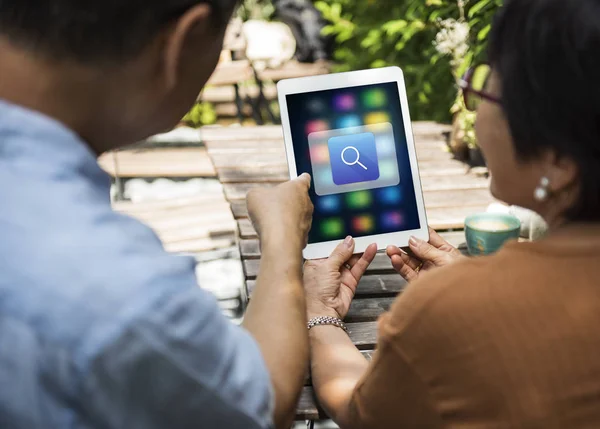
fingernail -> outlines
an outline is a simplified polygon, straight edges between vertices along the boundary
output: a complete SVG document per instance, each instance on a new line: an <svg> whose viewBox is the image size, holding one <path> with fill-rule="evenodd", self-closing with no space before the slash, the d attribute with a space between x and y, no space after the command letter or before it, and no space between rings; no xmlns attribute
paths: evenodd
<svg viewBox="0 0 600 429"><path fill-rule="evenodd" d="M344 240L344 244L349 248L352 246L353 242L353 238L350 236L349 236Z"/></svg>
<svg viewBox="0 0 600 429"><path fill-rule="evenodd" d="M412 235L409 240L409 245L416 247L419 245L419 239L418 239Z"/></svg>

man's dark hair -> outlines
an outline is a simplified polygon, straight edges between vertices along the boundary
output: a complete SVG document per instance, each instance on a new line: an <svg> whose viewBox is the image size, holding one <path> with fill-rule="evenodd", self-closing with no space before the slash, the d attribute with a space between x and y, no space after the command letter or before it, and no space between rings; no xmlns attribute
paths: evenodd
<svg viewBox="0 0 600 429"><path fill-rule="evenodd" d="M566 215L572 221L600 221L600 0L508 0L497 16L491 34L489 54L491 64L501 77L503 108L508 120L518 156L523 160L531 159L548 149L554 150L558 155L574 160L579 167L581 191L577 203Z"/></svg>
<svg viewBox="0 0 600 429"><path fill-rule="evenodd" d="M235 5L235 0L29 0L0 0L0 32L14 44L45 55L50 58L75 60L85 62L123 61L139 53L163 27L197 4L204 2L212 4L215 26L225 26Z"/></svg>

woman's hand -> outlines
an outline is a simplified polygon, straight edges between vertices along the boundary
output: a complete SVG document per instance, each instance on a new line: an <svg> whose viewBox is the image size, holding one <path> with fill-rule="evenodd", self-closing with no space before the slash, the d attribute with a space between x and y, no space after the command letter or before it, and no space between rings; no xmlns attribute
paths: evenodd
<svg viewBox="0 0 600 429"><path fill-rule="evenodd" d="M368 247L363 255L352 256L356 244L351 237L347 237L333 252L328 259L307 261L304 270L304 282L306 294L308 317L329 316L344 319L348 312L350 305L355 294L358 283L377 253L377 245L373 244Z"/></svg>
<svg viewBox="0 0 600 429"><path fill-rule="evenodd" d="M413 237L409 242L409 247L413 257L396 246L387 246L386 253L391 259L392 264L395 270L404 278L408 281L412 281L418 278L420 272L427 271L449 264L464 257L461 252L446 241L433 229L429 228L430 239L429 243Z"/></svg>

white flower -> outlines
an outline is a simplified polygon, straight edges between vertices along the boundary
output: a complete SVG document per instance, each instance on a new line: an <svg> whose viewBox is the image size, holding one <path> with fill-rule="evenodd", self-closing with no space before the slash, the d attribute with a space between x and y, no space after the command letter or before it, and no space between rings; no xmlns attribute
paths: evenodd
<svg viewBox="0 0 600 429"><path fill-rule="evenodd" d="M452 57L451 63L454 67L458 67L463 60L469 49L469 27L467 23L462 21L458 21L454 19L439 20L440 29L435 38L434 45L439 53L443 55L447 55Z"/></svg>

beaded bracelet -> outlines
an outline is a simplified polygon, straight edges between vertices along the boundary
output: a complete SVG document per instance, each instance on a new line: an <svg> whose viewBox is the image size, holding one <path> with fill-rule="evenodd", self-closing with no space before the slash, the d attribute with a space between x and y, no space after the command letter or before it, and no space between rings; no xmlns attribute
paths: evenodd
<svg viewBox="0 0 600 429"><path fill-rule="evenodd" d="M323 325L330 325L338 327L342 329L346 332L349 332L345 324L341 319L333 317L325 316L321 316L313 318L308 322L307 326L308 330L309 330L316 326Z"/></svg>

